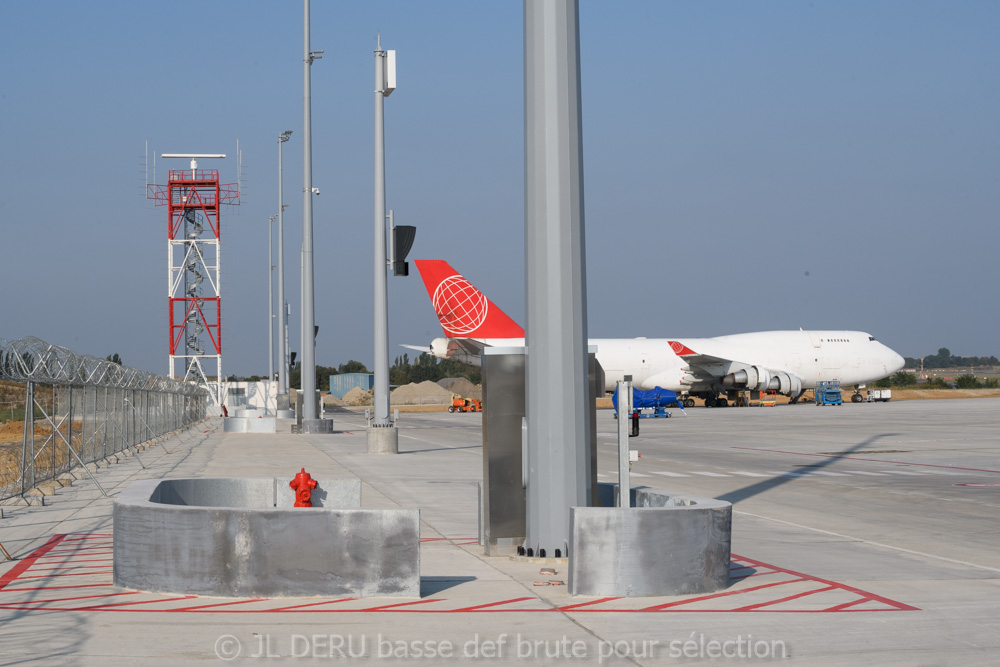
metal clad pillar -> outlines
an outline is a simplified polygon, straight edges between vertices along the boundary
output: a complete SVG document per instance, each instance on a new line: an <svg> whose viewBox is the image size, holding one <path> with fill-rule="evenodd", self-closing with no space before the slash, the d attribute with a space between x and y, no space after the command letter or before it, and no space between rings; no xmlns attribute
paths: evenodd
<svg viewBox="0 0 1000 667"><path fill-rule="evenodd" d="M578 4L575 0L525 0L524 11L526 349L526 408L528 428L527 554L542 557L566 557L570 546L570 507L589 505L587 477L587 444L591 438L588 414L586 299Z"/></svg>
<svg viewBox="0 0 1000 667"><path fill-rule="evenodd" d="M304 28L303 47L304 51L303 84L303 225L302 252L302 313L300 386L304 397L301 418L305 420L315 420L317 416L315 399L316 385L314 292L312 182L311 129L311 65L316 56L310 50L310 0L304 0Z"/></svg>

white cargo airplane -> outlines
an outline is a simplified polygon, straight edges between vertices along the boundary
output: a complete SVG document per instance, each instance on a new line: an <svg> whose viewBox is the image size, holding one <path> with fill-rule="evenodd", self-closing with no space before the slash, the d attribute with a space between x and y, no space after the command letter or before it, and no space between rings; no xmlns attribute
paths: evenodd
<svg viewBox="0 0 1000 667"><path fill-rule="evenodd" d="M707 338L663 339L590 339L589 344L597 347L597 358L605 372L608 392L626 375L632 375L634 387L647 390L657 387L687 394L685 405L694 405L693 397L703 398L707 407L725 406L738 390L774 390L791 397L793 402L819 381L839 380L843 388L854 387L853 401L861 401L860 389L869 383L888 376L904 367L904 358L867 333L855 331L797 331L756 332ZM524 330L446 262L441 260L415 260L446 337L434 339L429 347L406 346L441 357L479 366L481 350L486 347L524 347Z"/></svg>

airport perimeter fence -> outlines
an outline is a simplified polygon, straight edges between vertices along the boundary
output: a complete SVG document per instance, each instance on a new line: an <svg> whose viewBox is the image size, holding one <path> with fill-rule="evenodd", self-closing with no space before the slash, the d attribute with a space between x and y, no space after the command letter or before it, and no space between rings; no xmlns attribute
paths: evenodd
<svg viewBox="0 0 1000 667"><path fill-rule="evenodd" d="M0 339L0 501L23 495L42 482L53 479L75 468L80 468L199 421L206 416L209 396L207 391L192 384L77 353L32 337L14 340Z"/></svg>

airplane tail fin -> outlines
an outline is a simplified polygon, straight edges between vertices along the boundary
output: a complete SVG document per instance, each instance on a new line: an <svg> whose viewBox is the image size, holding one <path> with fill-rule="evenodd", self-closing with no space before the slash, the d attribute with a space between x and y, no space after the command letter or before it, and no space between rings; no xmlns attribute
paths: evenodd
<svg viewBox="0 0 1000 667"><path fill-rule="evenodd" d="M523 329L446 262L442 260L414 260L445 334L448 338L477 338L484 339L507 338L525 338Z"/></svg>

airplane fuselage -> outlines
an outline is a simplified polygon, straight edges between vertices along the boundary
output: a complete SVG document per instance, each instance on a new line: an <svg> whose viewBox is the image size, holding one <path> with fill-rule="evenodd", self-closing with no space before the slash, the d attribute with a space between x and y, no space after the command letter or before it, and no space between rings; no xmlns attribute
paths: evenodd
<svg viewBox="0 0 1000 667"><path fill-rule="evenodd" d="M635 386L642 389L662 388L680 392L695 393L722 389L722 378L750 367L766 368L769 373L783 372L800 379L803 388L812 388L818 381L839 380L843 386L862 386L892 374L904 366L902 357L867 333L856 331L811 331L793 330L744 333L708 338L667 339L663 338L589 339L589 346L596 346L596 356L604 370L607 391L613 390L617 382L630 375ZM446 339L436 339L431 349L440 357L454 357L469 363L478 363L478 355L445 354ZM494 347L524 347L524 338L498 339L477 339L481 345ZM679 356L671 346L672 341L698 352L692 357ZM729 387L740 388L736 382Z"/></svg>

